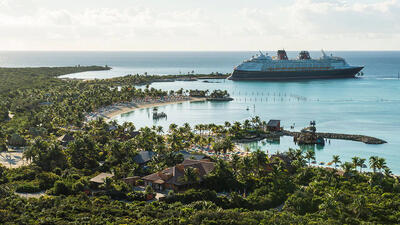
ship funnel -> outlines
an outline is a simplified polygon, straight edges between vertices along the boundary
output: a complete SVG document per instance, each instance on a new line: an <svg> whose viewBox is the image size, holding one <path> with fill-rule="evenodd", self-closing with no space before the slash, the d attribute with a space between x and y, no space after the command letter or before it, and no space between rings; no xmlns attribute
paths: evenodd
<svg viewBox="0 0 400 225"><path fill-rule="evenodd" d="M277 54L278 60L288 60L288 58L285 50L278 50Z"/></svg>
<svg viewBox="0 0 400 225"><path fill-rule="evenodd" d="M307 60L311 59L310 55L308 51L301 51L299 54L299 59L302 60Z"/></svg>

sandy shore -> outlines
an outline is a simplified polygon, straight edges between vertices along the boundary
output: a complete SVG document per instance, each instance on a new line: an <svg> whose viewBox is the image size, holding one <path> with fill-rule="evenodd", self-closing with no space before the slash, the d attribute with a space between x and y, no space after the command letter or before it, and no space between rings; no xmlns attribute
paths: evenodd
<svg viewBox="0 0 400 225"><path fill-rule="evenodd" d="M157 102L151 103L137 104L134 106L113 106L112 110L109 110L105 112L99 115L103 117L107 120L109 120L116 116L129 112L139 109L156 107L161 106L186 102L206 101L206 98L190 97L190 98L182 100L163 102Z"/></svg>

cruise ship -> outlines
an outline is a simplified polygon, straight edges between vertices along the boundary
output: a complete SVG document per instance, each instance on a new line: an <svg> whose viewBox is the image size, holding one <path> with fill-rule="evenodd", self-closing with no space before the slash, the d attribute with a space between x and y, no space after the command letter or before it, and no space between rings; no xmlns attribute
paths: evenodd
<svg viewBox="0 0 400 225"><path fill-rule="evenodd" d="M342 57L327 56L322 49L322 56L318 59L312 59L308 51L301 51L297 59L290 59L288 58L285 50L278 50L276 57L271 57L261 52L257 55L247 60L235 67L233 72L228 79L233 80L285 80L308 79L321 79L344 78L354 78L363 69L363 66L351 66Z"/></svg>

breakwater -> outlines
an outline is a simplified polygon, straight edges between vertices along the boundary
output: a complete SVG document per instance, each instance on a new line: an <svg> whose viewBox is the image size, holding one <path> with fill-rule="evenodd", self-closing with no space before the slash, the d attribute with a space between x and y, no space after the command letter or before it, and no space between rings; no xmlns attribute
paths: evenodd
<svg viewBox="0 0 400 225"><path fill-rule="evenodd" d="M314 134L316 134L318 138L319 137L326 139L334 139L349 140L353 141L362 142L366 144L382 144L387 143L386 141L381 139L369 136L352 134L329 133L324 133L318 132ZM297 132L287 131L285 130L281 133L284 135L296 137L299 137L301 134L301 132Z"/></svg>
<svg viewBox="0 0 400 225"><path fill-rule="evenodd" d="M333 139L348 140L353 141L362 142L366 144L382 144L387 143L386 141L381 139L369 136L352 134L329 133L328 133L317 132L315 136L326 139ZM282 136L290 136L299 138L301 134L301 132L296 132L284 130L283 131L277 132L273 132L264 134L256 135L249 136L241 139L235 140L238 143L247 143L251 142L260 141L264 139L274 139L279 138Z"/></svg>

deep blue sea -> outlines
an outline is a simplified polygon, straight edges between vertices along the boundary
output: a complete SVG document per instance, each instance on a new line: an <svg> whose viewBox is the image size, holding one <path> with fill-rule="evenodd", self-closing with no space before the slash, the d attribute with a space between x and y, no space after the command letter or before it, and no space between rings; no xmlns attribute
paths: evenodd
<svg viewBox="0 0 400 225"><path fill-rule="evenodd" d="M387 140L388 144L378 145L370 145L350 141L332 140L324 148L302 147L316 150L317 161L329 162L335 153L341 156L342 161L349 161L354 156L366 158L375 154L386 159L393 173L400 174L400 81L397 77L400 70L400 51L349 51L337 52L325 51L329 54L344 57L351 65L365 65L363 78L286 82L254 82L219 80L185 82L153 83L152 87L164 89L227 89L235 100L231 102L219 103L184 103L159 107L159 111L167 112L167 120L152 121L150 109L142 109L115 117L119 122L132 121L138 127L156 124L166 126L172 123L182 124L188 122L193 125L200 123L212 123L221 124L225 121L241 121L256 115L265 120L280 119L286 129L295 123L295 131L308 125L310 120L316 120L318 131L369 135ZM113 67L112 71L90 72L68 75L77 78L105 78L146 72L150 74L175 74L191 72L200 73L209 73L213 72L228 73L232 71L233 67L257 52L0 52L0 66L5 67L40 66L101 65L107 65ZM289 137L282 137L279 142L263 141L246 145L253 149L260 148L268 152L284 151L291 147L298 148ZM312 57L320 57L320 52L311 52ZM295 57L297 52L288 52L289 57ZM268 54L275 55L273 51Z"/></svg>

